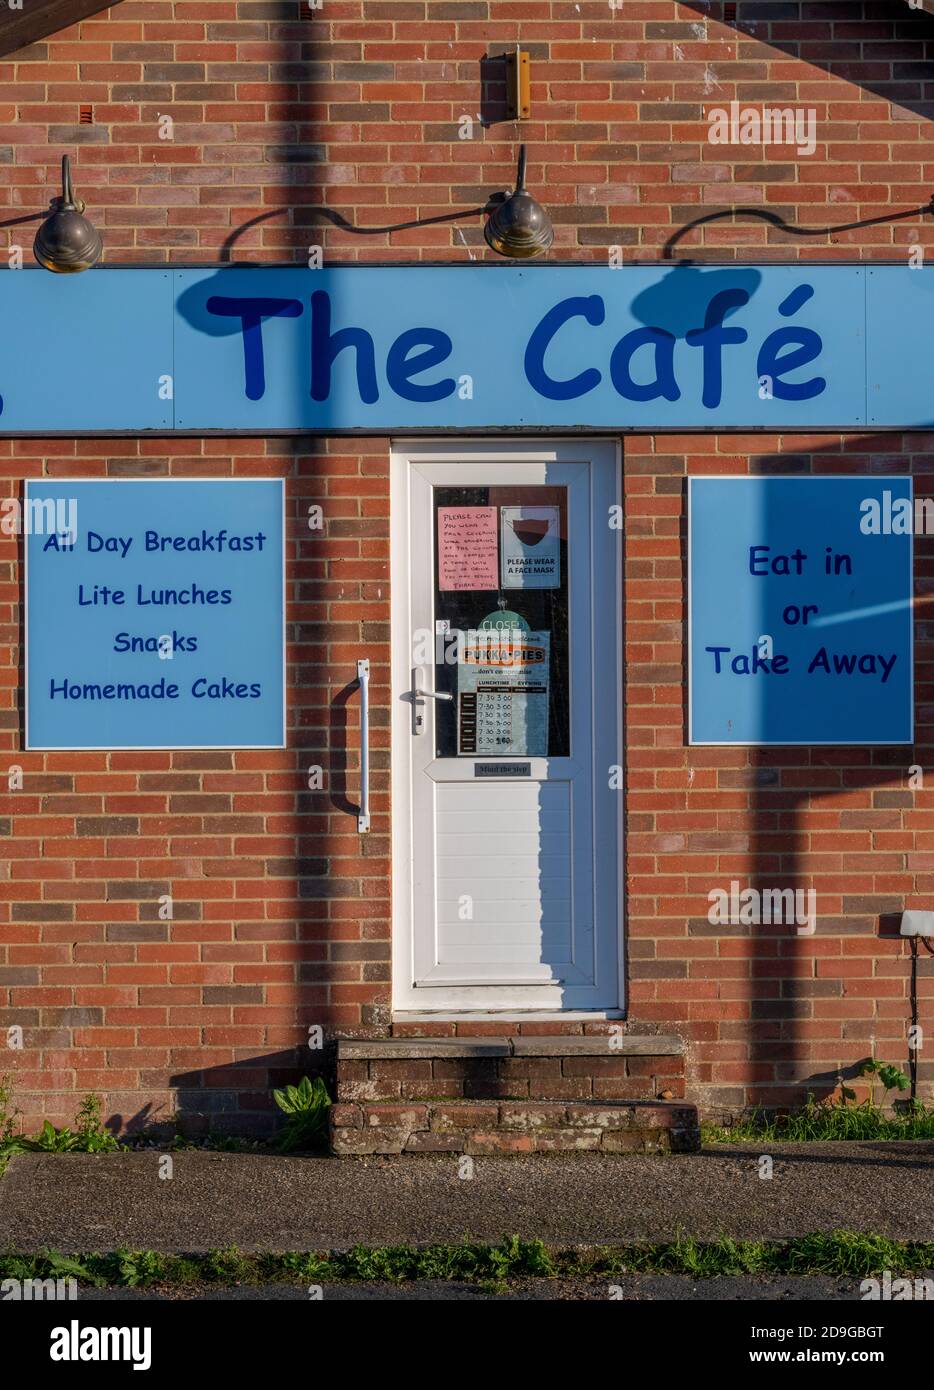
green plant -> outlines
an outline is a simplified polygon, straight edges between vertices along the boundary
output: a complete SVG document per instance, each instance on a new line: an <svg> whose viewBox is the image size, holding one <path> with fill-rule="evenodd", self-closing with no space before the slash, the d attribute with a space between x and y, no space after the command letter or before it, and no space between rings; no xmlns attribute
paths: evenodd
<svg viewBox="0 0 934 1390"><path fill-rule="evenodd" d="M498 1246L490 1248L489 1253L493 1266L493 1272L501 1278L511 1274L520 1274L537 1277L553 1277L556 1271L551 1258L543 1242L539 1239L524 1241L514 1235L510 1237L504 1236Z"/></svg>
<svg viewBox="0 0 934 1390"><path fill-rule="evenodd" d="M889 1091L894 1089L901 1092L910 1088L910 1077L893 1065L884 1064L871 1057L863 1063L859 1072L859 1076L878 1076L884 1089L882 1105L886 1104ZM874 1080L870 1082L870 1104L875 1105L875 1085ZM847 1088L841 1087L845 1098L855 1099L855 1094Z"/></svg>
<svg viewBox="0 0 934 1390"><path fill-rule="evenodd" d="M4 1148L14 1140L15 1119L18 1112L13 1105L13 1088L11 1080L7 1075L0 1076L0 1149Z"/></svg>
<svg viewBox="0 0 934 1390"><path fill-rule="evenodd" d="M250 1280L254 1275L254 1262L251 1256L243 1254L233 1246L223 1249L212 1249L201 1259L201 1277L213 1283L230 1284L238 1284Z"/></svg>
<svg viewBox="0 0 934 1390"><path fill-rule="evenodd" d="M256 1264L258 1273L262 1282L275 1282L320 1283L334 1278L334 1271L327 1257L315 1252L286 1252L280 1253L271 1252L256 1255Z"/></svg>
<svg viewBox="0 0 934 1390"><path fill-rule="evenodd" d="M756 1110L730 1127L703 1125L702 1132L705 1143L756 1141L791 1142L854 1140L913 1140L934 1138L934 1106L926 1105L915 1097L896 1102L888 1114L889 1092L903 1092L910 1088L910 1078L896 1066L871 1058L862 1063L857 1075L878 1078L883 1088L881 1103L876 1103L875 1082L870 1082L870 1096L856 1105L856 1091L840 1081L840 1094L819 1102L809 1092L805 1105L787 1115Z"/></svg>
<svg viewBox="0 0 934 1390"><path fill-rule="evenodd" d="M145 1288L165 1277L166 1271L166 1257L159 1253L150 1250L136 1251L122 1249L114 1252L113 1260L116 1266L116 1281L120 1286Z"/></svg>
<svg viewBox="0 0 934 1390"><path fill-rule="evenodd" d="M262 1147L261 1141L245 1139L239 1136L212 1131L205 1135L193 1138L177 1132L167 1144L172 1151L195 1151L232 1152L240 1153L254 1151ZM164 1147L161 1143L154 1147Z"/></svg>
<svg viewBox="0 0 934 1390"><path fill-rule="evenodd" d="M905 1243L872 1234L838 1231L828 1233L812 1233L793 1242L786 1252L783 1261L783 1271L790 1274L809 1273L815 1270L833 1276L847 1276L859 1278L879 1273L886 1269L900 1269L913 1262L913 1257Z"/></svg>
<svg viewBox="0 0 934 1390"><path fill-rule="evenodd" d="M87 1093L75 1117L77 1132L76 1136L78 1141L76 1147L82 1151L91 1153L102 1152L112 1152L121 1148L120 1144L102 1125L102 1103L100 1097L93 1093Z"/></svg>
<svg viewBox="0 0 934 1390"><path fill-rule="evenodd" d="M62 1152L71 1151L77 1147L78 1137L67 1127L57 1128L53 1126L49 1120L45 1120L39 1133L32 1138L25 1137L20 1140L20 1147L27 1151Z"/></svg>
<svg viewBox="0 0 934 1390"><path fill-rule="evenodd" d="M42 1252L40 1258L43 1262L43 1276L49 1278L73 1278L97 1286L101 1286L106 1282L101 1274L93 1268L89 1268L89 1262L82 1257L71 1257L50 1249Z"/></svg>
<svg viewBox="0 0 934 1390"><path fill-rule="evenodd" d="M305 1076L297 1087L291 1085L273 1091L274 1100L287 1117L284 1127L277 1141L277 1147L283 1152L313 1149L321 1146L326 1136L328 1113L331 1102L324 1080L319 1077L313 1081Z"/></svg>
<svg viewBox="0 0 934 1390"><path fill-rule="evenodd" d="M5 1075L0 1077L0 1176L10 1157L19 1150L19 1141L16 1129L16 1119L19 1113L13 1104L13 1086L10 1078Z"/></svg>
<svg viewBox="0 0 934 1390"><path fill-rule="evenodd" d="M261 1284L275 1283L296 1284L368 1281L391 1284L419 1280L459 1281L501 1291L510 1278L582 1278L593 1280L630 1273L652 1273L707 1278L743 1275L822 1275L859 1279L889 1270L897 1276L919 1274L934 1269L934 1241L900 1241L873 1234L841 1230L815 1233L785 1241L719 1239L701 1240L680 1233L674 1241L586 1249L552 1250L539 1240L506 1235L495 1245L472 1242L419 1246L356 1247L336 1252L242 1252L234 1248L184 1255L124 1250L68 1256L49 1250L38 1253L0 1252L0 1280L73 1276L81 1284L102 1287L124 1287Z"/></svg>
<svg viewBox="0 0 934 1390"><path fill-rule="evenodd" d="M84 1099L75 1117L75 1130L64 1125L60 1130L46 1120L38 1134L33 1137L18 1136L13 1141L11 1152L33 1151L62 1153L67 1152L85 1152L92 1153L121 1151L123 1147L116 1138L103 1128L101 1117L101 1100L96 1094L90 1093Z"/></svg>

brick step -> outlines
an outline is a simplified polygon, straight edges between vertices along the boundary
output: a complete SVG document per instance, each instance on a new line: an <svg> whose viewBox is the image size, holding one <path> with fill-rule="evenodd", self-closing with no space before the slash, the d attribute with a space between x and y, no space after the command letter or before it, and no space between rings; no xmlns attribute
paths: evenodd
<svg viewBox="0 0 934 1390"><path fill-rule="evenodd" d="M602 1103L522 1101L476 1102L455 1100L410 1104L338 1103L331 1107L331 1152L339 1156L382 1154L453 1153L476 1155L493 1155L580 1151L625 1152L693 1152L701 1148L697 1109L687 1104L637 1100Z"/></svg>

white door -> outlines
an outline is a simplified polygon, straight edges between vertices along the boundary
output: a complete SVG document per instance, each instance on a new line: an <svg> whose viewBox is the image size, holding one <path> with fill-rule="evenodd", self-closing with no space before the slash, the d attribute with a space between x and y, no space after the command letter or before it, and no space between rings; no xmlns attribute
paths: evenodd
<svg viewBox="0 0 934 1390"><path fill-rule="evenodd" d="M622 836L621 547L618 446L609 441L545 443L487 440L398 444L392 454L393 942L393 1003L397 1012L503 1010L614 1010L621 1004Z"/></svg>

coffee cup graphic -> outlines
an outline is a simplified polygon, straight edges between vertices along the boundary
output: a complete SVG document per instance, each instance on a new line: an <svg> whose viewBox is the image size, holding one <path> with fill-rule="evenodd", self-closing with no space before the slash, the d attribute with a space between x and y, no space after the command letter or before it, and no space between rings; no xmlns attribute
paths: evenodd
<svg viewBox="0 0 934 1390"><path fill-rule="evenodd" d="M551 524L551 518L518 517L509 519L509 524L522 545L530 548L539 545L549 531Z"/></svg>

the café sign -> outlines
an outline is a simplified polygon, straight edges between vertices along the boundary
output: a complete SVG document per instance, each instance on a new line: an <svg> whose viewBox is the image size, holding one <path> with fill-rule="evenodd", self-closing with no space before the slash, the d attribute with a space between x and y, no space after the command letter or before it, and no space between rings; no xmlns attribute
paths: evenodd
<svg viewBox="0 0 934 1390"><path fill-rule="evenodd" d="M899 266L812 266L802 263L782 266L346 266L326 268L100 269L68 278L30 270L0 272L4 332L0 338L0 433L217 432L474 431L502 428L607 430L927 427L933 422L934 270ZM42 369L54 338L57 370Z"/></svg>

